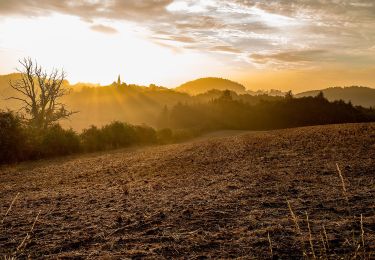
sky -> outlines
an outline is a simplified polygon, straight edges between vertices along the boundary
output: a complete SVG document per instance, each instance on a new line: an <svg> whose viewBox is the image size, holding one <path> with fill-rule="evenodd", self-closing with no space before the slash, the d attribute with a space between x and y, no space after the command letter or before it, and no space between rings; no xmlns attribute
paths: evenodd
<svg viewBox="0 0 375 260"><path fill-rule="evenodd" d="M270 89L291 90L295 92L337 86L362 85L375 87L375 0L184 0L15 0L0 0L0 74L12 73L19 67L18 60L26 56L35 59L47 69L64 68L71 83L82 82L109 84L120 76L124 82L146 85L153 83L168 87L174 87L192 79L209 76L226 78L238 81L251 90Z"/></svg>

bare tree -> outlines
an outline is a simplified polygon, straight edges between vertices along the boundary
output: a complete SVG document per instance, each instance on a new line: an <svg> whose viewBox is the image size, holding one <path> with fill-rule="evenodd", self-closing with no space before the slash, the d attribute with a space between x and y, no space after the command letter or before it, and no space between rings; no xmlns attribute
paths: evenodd
<svg viewBox="0 0 375 260"><path fill-rule="evenodd" d="M63 70L54 69L48 74L37 62L33 62L31 58L25 58L19 61L22 67L18 71L21 75L21 79L9 83L12 88L22 95L18 96L15 96L8 98L22 101L23 105L21 109L25 111L28 117L29 124L39 129L45 129L49 126L58 121L69 117L75 112L67 110L64 104L60 102L61 97L68 94L68 90L63 85L66 75Z"/></svg>

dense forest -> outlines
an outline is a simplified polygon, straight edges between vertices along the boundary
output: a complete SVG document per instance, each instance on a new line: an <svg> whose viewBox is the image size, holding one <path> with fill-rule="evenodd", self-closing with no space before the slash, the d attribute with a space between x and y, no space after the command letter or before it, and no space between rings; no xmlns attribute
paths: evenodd
<svg viewBox="0 0 375 260"><path fill-rule="evenodd" d="M353 105L359 105L365 107L375 107L375 89L367 87L361 86L351 86L347 87L333 87L320 90L313 90L296 94L295 96L297 97L316 96L319 92L323 92L324 96L330 101L341 100L347 101L351 101Z"/></svg>
<svg viewBox="0 0 375 260"><path fill-rule="evenodd" d="M310 97L294 98L292 94L288 93L284 98L280 98L273 100L261 100L254 104L238 99L233 98L232 93L228 91L224 91L220 97L209 102L193 104L184 104L180 103L176 105L169 110L165 109L162 114L160 121L161 126L175 128L196 128L209 130L226 129L259 130L263 130L311 125L359 122L375 121L375 110L372 108L365 108L358 106L354 106L349 102L347 103L341 100L332 102L328 101L321 91L316 97Z"/></svg>

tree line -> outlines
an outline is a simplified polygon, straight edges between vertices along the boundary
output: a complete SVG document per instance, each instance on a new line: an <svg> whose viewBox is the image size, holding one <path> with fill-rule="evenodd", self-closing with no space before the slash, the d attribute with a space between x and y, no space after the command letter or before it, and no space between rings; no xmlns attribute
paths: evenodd
<svg viewBox="0 0 375 260"><path fill-rule="evenodd" d="M137 145L152 145L179 142L193 136L191 132L183 130L160 129L158 130L145 125L133 125L116 121L101 127L92 126L78 133L71 129L64 129L58 124L54 124L46 128L41 129L37 129L27 124L16 114L10 111L0 111L0 164L24 161L79 153L100 151L127 147Z"/></svg>
<svg viewBox="0 0 375 260"><path fill-rule="evenodd" d="M240 100L234 99L230 91L224 91L221 97L217 98L205 103L187 104L180 103L174 106L170 109L166 108L163 111L159 121L161 127L197 129L204 130L234 129L243 130L265 130L315 125L345 123L366 122L375 121L375 110L372 108L365 108L358 106L354 106L349 102L347 103L341 100L331 102L326 99L321 91L316 97L310 97L294 98L290 91L285 97L272 100L263 100L255 104L251 104Z"/></svg>

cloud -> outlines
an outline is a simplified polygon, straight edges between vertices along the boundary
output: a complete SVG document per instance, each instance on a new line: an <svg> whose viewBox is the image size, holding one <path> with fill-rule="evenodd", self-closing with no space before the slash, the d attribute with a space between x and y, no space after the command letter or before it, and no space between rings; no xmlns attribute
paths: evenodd
<svg viewBox="0 0 375 260"><path fill-rule="evenodd" d="M152 37L153 39L165 41L172 41L186 43L192 43L196 42L193 38L186 36L171 35L167 35L164 37Z"/></svg>
<svg viewBox="0 0 375 260"><path fill-rule="evenodd" d="M291 63L308 62L326 59L323 55L327 53L325 50L299 50L295 51L289 51L266 54L262 54L256 53L250 55L250 57L254 62L262 64L269 62L282 62Z"/></svg>
<svg viewBox="0 0 375 260"><path fill-rule="evenodd" d="M183 48L208 50L212 52L225 52L234 56L242 55L247 52L252 62L260 64L306 63L333 62L336 54L337 61L350 63L351 52L359 52L363 55L369 54L375 42L375 0L326 0L322 1L312 0L187 0L109 0L105 1L91 0L0 0L0 17L15 16L46 16L56 12L75 16L92 23L91 29L103 33L116 33L116 29L106 25L97 24L99 20L133 22L150 32L149 38L159 41L161 46L169 46L171 42L182 43L178 48ZM361 63L363 59L353 59L357 63Z"/></svg>
<svg viewBox="0 0 375 260"><path fill-rule="evenodd" d="M237 49L232 47L233 46L215 46L211 48L211 51L221 52L228 53L241 53L241 51Z"/></svg>
<svg viewBox="0 0 375 260"><path fill-rule="evenodd" d="M221 29L225 27L226 25L222 23L217 19L213 17L204 15L202 16L197 16L187 17L187 19L178 21L176 23L176 27L177 29L186 30L195 30L216 29Z"/></svg>
<svg viewBox="0 0 375 260"><path fill-rule="evenodd" d="M119 32L114 28L112 27L99 24L95 25L92 25L90 28L91 30L102 33L109 34L115 34Z"/></svg>
<svg viewBox="0 0 375 260"><path fill-rule="evenodd" d="M44 16L54 12L78 16L84 19L106 18L110 19L131 20L143 20L147 18L150 19L153 17L167 12L165 8L174 0L128 0L124 1L120 0L104 1L80 0L0 0L0 15L6 16L7 15Z"/></svg>

